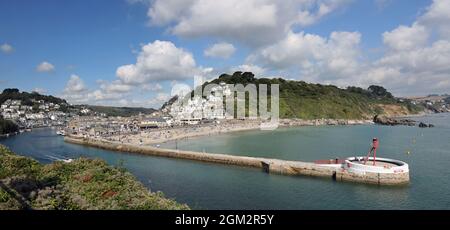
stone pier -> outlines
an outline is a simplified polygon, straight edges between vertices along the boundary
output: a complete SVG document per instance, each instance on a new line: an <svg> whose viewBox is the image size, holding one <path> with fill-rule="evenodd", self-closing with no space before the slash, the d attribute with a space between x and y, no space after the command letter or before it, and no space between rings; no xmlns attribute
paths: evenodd
<svg viewBox="0 0 450 230"><path fill-rule="evenodd" d="M154 156L174 158L213 163L258 168L267 173L271 173L296 176L309 176L329 178L338 181L345 181L383 185L403 185L409 183L409 172L403 173L353 173L343 168L330 167L308 162L290 161L255 157L237 156L224 154L206 153L189 151L166 149L162 149L150 146L137 146L108 141L89 138L83 138L68 136L63 139L69 143L84 145L108 150L133 153Z"/></svg>

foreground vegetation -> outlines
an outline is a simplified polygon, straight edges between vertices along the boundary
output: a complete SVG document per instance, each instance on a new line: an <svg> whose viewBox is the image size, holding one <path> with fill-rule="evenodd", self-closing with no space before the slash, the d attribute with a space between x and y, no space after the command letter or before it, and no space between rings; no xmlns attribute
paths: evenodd
<svg viewBox="0 0 450 230"><path fill-rule="evenodd" d="M104 161L81 158L69 163L57 162L47 165L43 165L32 159L15 154L0 144L0 210L15 210L32 209L55 210L103 210L116 209L159 210L188 209L188 206L180 204L172 200L165 198L163 194L159 192L155 193L149 192L147 188L139 182L128 172L123 169L108 166Z"/></svg>
<svg viewBox="0 0 450 230"><path fill-rule="evenodd" d="M400 100L396 98L384 88L380 86L371 85L368 89L364 89L357 87L349 87L344 89L331 85L312 84L301 81L286 80L282 78L276 78L272 79L266 78L256 78L252 73L246 72L236 72L231 75L227 74L223 74L218 78L210 82L218 84L222 82L229 84L241 84L245 85L250 84L279 84L280 88L280 118L287 118L318 119L320 118L339 119L371 119L376 115L380 114L391 115L401 115L414 114L424 110L422 107L417 106L406 100Z"/></svg>

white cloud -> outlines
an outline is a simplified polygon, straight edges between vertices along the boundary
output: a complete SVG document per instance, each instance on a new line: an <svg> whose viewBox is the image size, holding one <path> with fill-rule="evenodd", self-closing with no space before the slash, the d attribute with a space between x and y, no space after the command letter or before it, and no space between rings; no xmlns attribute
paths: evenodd
<svg viewBox="0 0 450 230"><path fill-rule="evenodd" d="M378 83L386 85L401 94L414 94L445 93L450 91L450 87L442 83L450 78L450 66L447 64L450 63L450 41L442 40L434 42L431 46L423 47L417 47L412 49L394 52L389 51L385 56L376 61L368 72L368 80L376 81Z"/></svg>
<svg viewBox="0 0 450 230"><path fill-rule="evenodd" d="M45 61L41 63L36 67L36 71L39 72L51 72L55 70L55 69L54 65L46 61Z"/></svg>
<svg viewBox="0 0 450 230"><path fill-rule="evenodd" d="M450 19L450 1L446 0L434 0L432 4L428 7L426 13L418 19L418 23L426 26L426 27L434 29L438 31L441 37L446 39L450 39L450 29L449 25Z"/></svg>
<svg viewBox="0 0 450 230"><path fill-rule="evenodd" d="M247 0L244 1L238 0L217 1L213 0L156 0L151 4L148 14L151 24L161 26L168 26L171 33L180 36L195 37L210 36L224 38L230 40L236 40L253 46L257 46L274 42L283 37L295 25L305 26L313 24L325 16L351 2L351 0Z"/></svg>
<svg viewBox="0 0 450 230"><path fill-rule="evenodd" d="M77 75L72 74L68 81L61 97L67 100L71 103L78 104L89 104L118 105L119 101L124 99L124 96L128 89L118 81L114 81L110 83L100 80L98 81L99 85L99 89L91 90L87 88L83 80Z"/></svg>
<svg viewBox="0 0 450 230"><path fill-rule="evenodd" d="M98 88L91 90L87 89L81 78L75 75L70 78L63 93L63 97L72 103L79 104L98 104L128 106L154 106L158 103L162 103L168 98L164 92L161 83L163 81L182 81L194 78L196 76L206 76L212 72L212 68L205 68L197 67L192 54L180 48L178 48L171 42L158 40L143 46L139 53L135 64L121 66L116 70L117 79L112 81L97 80ZM142 99L136 100L137 97L141 98L153 95L154 99Z"/></svg>
<svg viewBox="0 0 450 230"><path fill-rule="evenodd" d="M158 93L158 94L147 102L147 106L154 108L158 108L164 103L168 101L171 97L169 94L165 93Z"/></svg>
<svg viewBox="0 0 450 230"><path fill-rule="evenodd" d="M161 91L163 88L161 84L157 83L148 83L150 84L145 84L141 86L142 89L146 91Z"/></svg>
<svg viewBox="0 0 450 230"><path fill-rule="evenodd" d="M362 76L367 76L367 81L375 81L381 84L384 84L398 93L408 95L414 94L447 93L450 91L450 85L446 84L450 76L450 42L450 31L448 27L450 23L450 17L448 13L450 10L450 1L446 0L434 0L424 13L410 26L400 26L393 30L383 33L383 40L387 49L385 55L371 65L373 66Z"/></svg>
<svg viewBox="0 0 450 230"><path fill-rule="evenodd" d="M330 0L328 1L297 1L299 2L308 4L313 7L308 7L300 11L297 18L296 23L297 23L302 26L308 26L313 24L320 20L323 17L327 15L336 10L344 5L352 1L344 0ZM312 9L316 8L317 10L316 11L312 10Z"/></svg>
<svg viewBox="0 0 450 230"><path fill-rule="evenodd" d="M232 44L228 43L217 43L209 47L204 51L204 55L208 57L216 57L226 59L230 58L230 57L235 53L236 49Z"/></svg>
<svg viewBox="0 0 450 230"><path fill-rule="evenodd" d="M411 27L405 26L400 26L392 31L386 32L383 34L383 38L384 44L388 46L388 48L392 49L396 51L403 50L408 50L417 48L426 45L429 36L427 30L424 26L414 23Z"/></svg>
<svg viewBox="0 0 450 230"><path fill-rule="evenodd" d="M85 85L84 81L77 75L73 74L72 74L67 82L63 92L60 96L61 97L67 100L68 102L78 104L87 103L92 101L92 97L88 97L89 91Z"/></svg>
<svg viewBox="0 0 450 230"><path fill-rule="evenodd" d="M46 94L47 92L47 90L42 88L34 88L32 91L32 92L36 92L40 94Z"/></svg>
<svg viewBox="0 0 450 230"><path fill-rule="evenodd" d="M129 107L140 107L153 108L157 109L161 107L161 105L170 99L170 95L169 95L165 93L158 93L149 98L141 98L137 99L131 98L109 99L107 100L94 102L103 105L118 106Z"/></svg>
<svg viewBox="0 0 450 230"><path fill-rule="evenodd" d="M133 86L125 84L123 84L120 80L116 80L111 82L103 81L99 81L100 85L100 89L108 93L125 93L130 92L133 88Z"/></svg>
<svg viewBox="0 0 450 230"><path fill-rule="evenodd" d="M14 50L14 48L9 44L5 43L1 45L0 48L1 51L6 54L12 53Z"/></svg>
<svg viewBox="0 0 450 230"><path fill-rule="evenodd" d="M187 12L190 6L194 4L197 0L156 0L153 4L149 9L147 14L150 19L152 24L157 25L165 25L179 19L181 16Z"/></svg>
<svg viewBox="0 0 450 230"><path fill-rule="evenodd" d="M310 34L289 32L286 38L273 45L263 48L248 58L248 61L252 63L260 63L265 67L271 69L300 71L300 75L305 79L317 81L324 80L334 80L347 77L353 74L357 71L360 54L361 56L359 47L361 38L361 34L357 32L332 32L329 38L324 38L317 35Z"/></svg>
<svg viewBox="0 0 450 230"><path fill-rule="evenodd" d="M125 65L118 68L116 74L123 83L128 84L135 85L158 81L173 80L181 80L190 78L202 71L197 66L192 54L180 48L177 48L173 43L166 41L161 41L157 40L142 47L142 49L138 56L135 64Z"/></svg>
<svg viewBox="0 0 450 230"><path fill-rule="evenodd" d="M267 70L259 66L252 64L244 64L236 67L232 67L230 72L240 71L245 72L251 72L257 77L261 77L266 71Z"/></svg>
<svg viewBox="0 0 450 230"><path fill-rule="evenodd" d="M182 83L175 83L172 87L170 96L177 96L181 97L187 94L192 91L192 89L189 85Z"/></svg>
<svg viewBox="0 0 450 230"><path fill-rule="evenodd" d="M88 92L90 93L86 94L86 98L90 101L97 101L118 100L122 100L124 96L123 94L114 92L109 92L101 90L95 90L92 92Z"/></svg>
<svg viewBox="0 0 450 230"><path fill-rule="evenodd" d="M64 92L68 94L75 93L80 93L86 91L87 89L84 83L84 82L78 75L72 74L65 87Z"/></svg>
<svg viewBox="0 0 450 230"><path fill-rule="evenodd" d="M445 92L450 90L450 33L449 29L450 19L446 12L450 11L450 1L435 0L431 6L410 25L402 25L385 32L382 36L385 52L377 60L366 60L360 48L362 34L356 32L334 31L327 37L297 31L301 28L315 23L325 16L343 7L350 1L346 0L295 0L277 1L273 0L221 1L195 0L155 0L151 1L141 0L149 4L148 15L152 24L167 27L170 33L180 36L217 37L221 40L233 42L238 41L250 45L251 53L244 64L233 67L224 67L223 70L242 71L250 71L259 76L266 73L279 73L307 81L335 84L342 86L352 85L365 86L372 84L380 84L399 94L426 94L434 91ZM161 85L162 81L182 82L195 76L217 76L216 70L198 66L192 54L168 41L156 41L142 46L135 63L118 67L116 73L118 79L110 82L100 81L98 90L88 91L80 78L69 84L85 89L80 91L73 90L72 97L79 101L108 102L126 105L159 105L169 98L168 94L164 93ZM203 52L205 56L227 58L232 56L236 49L231 43L219 43L213 45ZM155 95L153 99L134 100L123 96L134 91L133 89L150 92ZM175 84L172 94L190 90L189 86L182 84Z"/></svg>
<svg viewBox="0 0 450 230"><path fill-rule="evenodd" d="M173 34L184 36L203 36L208 35L222 37L226 37L244 39L260 39L259 35L252 33L250 36L250 31L257 33L264 31L277 29L277 9L276 5L269 1L253 0L244 1L236 0L222 1L200 0L194 3L191 7L186 18L180 18L179 22L173 29Z"/></svg>
<svg viewBox="0 0 450 230"><path fill-rule="evenodd" d="M418 16L417 20L409 26L401 25L391 31L387 31L382 35L385 51L378 59L370 60L365 56L360 48L361 34L357 32L332 32L329 38L302 32L288 32L284 38L271 45L261 47L247 58L247 63L261 66L267 70L296 75L296 79L343 86L354 85L365 87L371 84L380 84L399 95L413 95L435 93L448 93L450 89L449 79L450 73L450 35L447 30L450 23L450 17L447 13L446 9L450 10L450 1L435 0L422 15Z"/></svg>

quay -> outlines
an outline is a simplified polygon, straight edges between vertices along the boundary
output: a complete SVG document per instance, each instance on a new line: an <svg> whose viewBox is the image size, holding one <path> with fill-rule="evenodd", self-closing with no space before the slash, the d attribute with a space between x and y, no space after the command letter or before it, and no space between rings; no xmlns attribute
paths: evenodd
<svg viewBox="0 0 450 230"><path fill-rule="evenodd" d="M224 154L206 153L189 151L166 149L162 149L151 146L138 146L110 141L69 135L63 139L69 143L95 147L108 150L134 153L139 154L163 157L182 159L204 162L247 167L260 168L263 172L286 175L297 176L309 176L329 178L336 181L345 181L381 185L405 185L409 183L409 169L406 163L399 161L381 158L376 159L385 163L381 166L375 166L359 164L360 158L349 158L344 161L339 162L322 164L318 163L272 159L255 157L237 156Z"/></svg>

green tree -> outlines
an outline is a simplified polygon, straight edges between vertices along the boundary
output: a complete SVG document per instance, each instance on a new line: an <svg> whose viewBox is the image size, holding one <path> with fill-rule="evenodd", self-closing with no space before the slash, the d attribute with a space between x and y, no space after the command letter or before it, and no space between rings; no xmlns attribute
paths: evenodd
<svg viewBox="0 0 450 230"><path fill-rule="evenodd" d="M392 94L385 89L385 88L381 86L371 85L368 89L372 96L373 96L377 98L394 98Z"/></svg>
<svg viewBox="0 0 450 230"><path fill-rule="evenodd" d="M14 133L15 132L19 131L19 129L18 125L11 121L0 118L0 134Z"/></svg>

